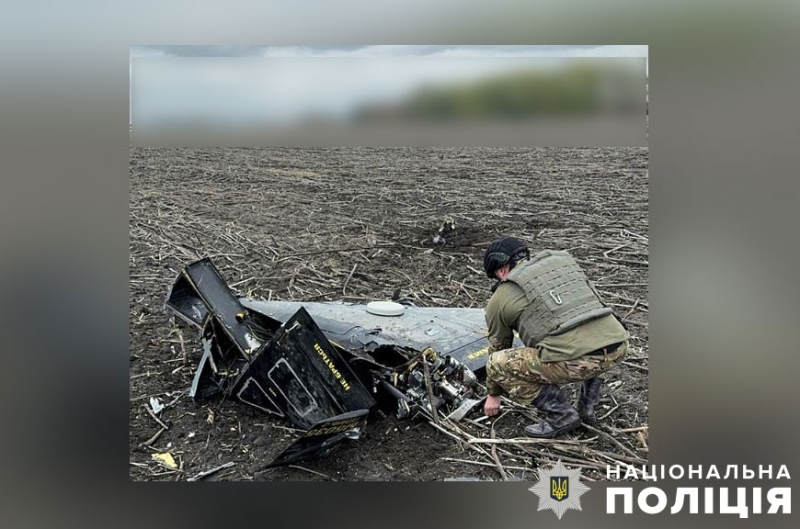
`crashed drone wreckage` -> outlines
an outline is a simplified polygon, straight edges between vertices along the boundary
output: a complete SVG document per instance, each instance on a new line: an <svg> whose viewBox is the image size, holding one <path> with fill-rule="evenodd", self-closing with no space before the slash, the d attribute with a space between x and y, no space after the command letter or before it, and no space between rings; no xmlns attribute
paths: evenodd
<svg viewBox="0 0 800 529"><path fill-rule="evenodd" d="M187 264L171 288L165 306L184 321L199 329L203 350L189 394L198 402L217 395L235 398L262 411L284 418L305 432L264 468L285 465L320 455L340 441L359 438L367 421L378 410L393 410L400 419L420 414L435 419L434 411L458 422L483 399L476 394L476 374L485 368L488 345L483 309L417 307L382 301L369 303L260 301L235 296L209 258Z"/></svg>

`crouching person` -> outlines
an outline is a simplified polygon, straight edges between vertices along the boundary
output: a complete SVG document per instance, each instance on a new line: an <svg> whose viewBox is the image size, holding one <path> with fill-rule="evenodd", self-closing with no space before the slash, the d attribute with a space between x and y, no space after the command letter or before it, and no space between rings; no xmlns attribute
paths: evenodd
<svg viewBox="0 0 800 529"><path fill-rule="evenodd" d="M486 249L483 266L488 277L499 280L485 309L490 345L487 367L487 397L483 412L488 416L499 414L501 397L505 392L511 399L524 404L531 403L545 415L541 423L525 426L525 435L536 438L551 438L577 428L583 421L590 424L596 421L596 410L603 380L600 376L621 362L628 348L628 333L609 308L602 301L575 260L567 252L544 250L531 257L529 250L521 240L509 237L495 241ZM561 385L582 381L577 409L570 402ZM515 329L526 347L511 349Z"/></svg>

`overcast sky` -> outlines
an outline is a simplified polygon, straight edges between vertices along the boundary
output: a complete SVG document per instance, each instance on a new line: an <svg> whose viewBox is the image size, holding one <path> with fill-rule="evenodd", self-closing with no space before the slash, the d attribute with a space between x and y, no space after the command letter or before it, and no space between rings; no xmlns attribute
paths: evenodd
<svg viewBox="0 0 800 529"><path fill-rule="evenodd" d="M370 45L365 46L311 47L173 46L131 46L131 115L133 123L192 117L231 123L253 120L281 125L309 116L338 119L345 117L357 107L368 104L389 102L406 96L421 86L474 80L487 75L523 69L555 68L583 57L647 57L648 50L646 45L589 46L467 46Z"/></svg>
<svg viewBox="0 0 800 529"><path fill-rule="evenodd" d="M531 57L647 57L648 49L647 45L603 45L599 46L581 45L480 45L458 46L434 45L369 45L365 46L259 46L132 46L130 52L132 57L327 57Z"/></svg>

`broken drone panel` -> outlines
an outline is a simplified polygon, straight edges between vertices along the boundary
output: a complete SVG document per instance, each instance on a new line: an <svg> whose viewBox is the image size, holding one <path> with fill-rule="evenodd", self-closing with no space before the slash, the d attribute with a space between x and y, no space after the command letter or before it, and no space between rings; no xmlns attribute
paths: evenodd
<svg viewBox="0 0 800 529"><path fill-rule="evenodd" d="M267 316L245 309L231 291L209 259L203 259L186 266L176 281L166 301L166 306L188 323L200 328L204 351L192 384L191 395L198 400L220 393L236 396L240 400L263 411L285 417L297 426L311 430L321 421L333 420L352 412L368 412L375 402L344 360L304 309L300 309L283 324ZM314 442L332 443L333 436L306 436L303 444L311 454Z"/></svg>

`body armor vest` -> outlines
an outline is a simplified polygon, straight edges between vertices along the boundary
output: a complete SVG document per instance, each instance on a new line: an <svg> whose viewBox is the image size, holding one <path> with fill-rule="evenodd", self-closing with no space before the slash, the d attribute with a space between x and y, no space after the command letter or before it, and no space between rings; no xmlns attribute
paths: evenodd
<svg viewBox="0 0 800 529"><path fill-rule="evenodd" d="M604 305L581 268L571 255L565 251L545 250L536 254L528 261L519 261L509 274L506 280L513 282L522 288L530 305L521 314L517 329L521 339L529 347L533 347L546 336L560 334L588 321L612 313L612 309Z"/></svg>

